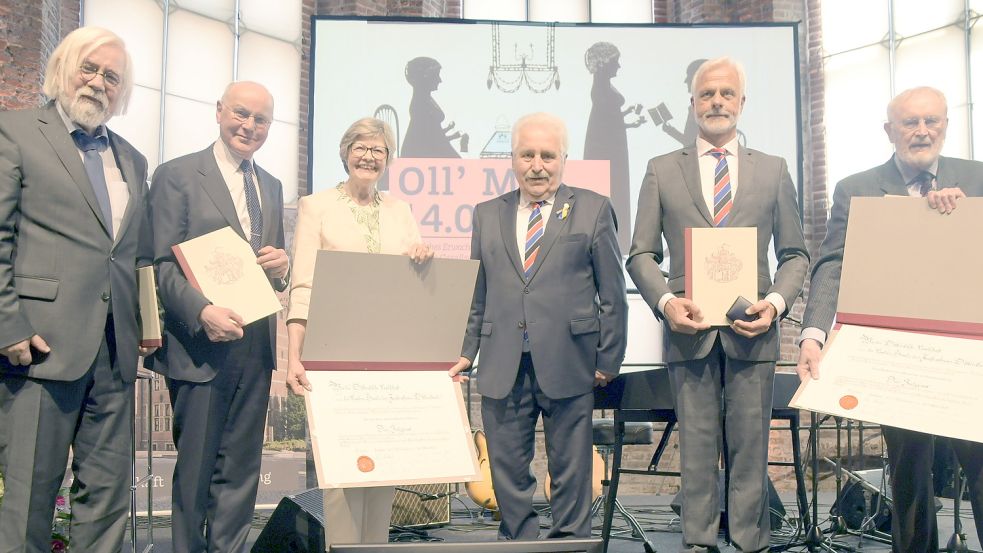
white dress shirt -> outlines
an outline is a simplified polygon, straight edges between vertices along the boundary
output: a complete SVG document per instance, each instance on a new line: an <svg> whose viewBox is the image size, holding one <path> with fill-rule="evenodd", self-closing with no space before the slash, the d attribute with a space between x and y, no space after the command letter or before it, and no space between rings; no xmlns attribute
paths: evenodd
<svg viewBox="0 0 983 553"><path fill-rule="evenodd" d="M532 201L520 190L519 200L516 219L516 239L519 253L522 257L522 261L525 262L525 245L529 219L533 209L531 205ZM543 219L543 225L544 233L553 210L555 193L545 199L539 200L542 204L540 208L541 215Z"/></svg>
<svg viewBox="0 0 983 553"><path fill-rule="evenodd" d="M242 226L242 230L248 235L251 228L251 220L248 212L246 200L243 176L240 166L242 159L234 154L222 140L216 140L213 147L213 151L215 159L228 189L236 211L238 220ZM255 170L255 165L253 164L253 184L262 209L262 198L259 187L259 177Z"/></svg>

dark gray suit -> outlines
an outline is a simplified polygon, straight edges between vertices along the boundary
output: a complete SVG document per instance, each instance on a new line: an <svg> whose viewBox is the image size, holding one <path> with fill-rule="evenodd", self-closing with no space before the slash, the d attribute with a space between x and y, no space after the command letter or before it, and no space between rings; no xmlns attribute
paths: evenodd
<svg viewBox="0 0 983 553"><path fill-rule="evenodd" d="M52 353L29 367L13 366L0 356L0 466L7 484L0 514L0 551L22 551L24 547L49 547L55 497L72 447L76 494L73 503L72 546L84 551L113 551L120 547L128 505L133 384L137 367L139 330L136 268L152 263L152 240L146 214L146 159L127 142L110 131L110 144L130 195L116 238L104 220L78 150L53 102L40 109L0 113L0 345L9 346L36 334L48 342Z"/></svg>
<svg viewBox="0 0 983 553"><path fill-rule="evenodd" d="M158 271L158 288L165 312L164 343L155 360L154 370L167 376L174 414L174 440L178 450L173 487L173 531L175 551L238 551L243 545L250 525L257 490L271 375L275 367L276 315L244 326L244 338L233 342L210 342L197 317L210 301L190 285L173 256L171 246L227 226L246 239L228 189L210 148L167 162L155 170L151 190L151 211L155 232L155 261ZM256 165L263 216L263 245L284 248L281 182ZM283 290L286 283L274 278L276 289ZM202 535L202 524L208 519L208 537Z"/></svg>
<svg viewBox="0 0 983 553"><path fill-rule="evenodd" d="M531 276L525 277L516 238L517 214L519 195L517 190L476 206L471 245L471 258L481 261L462 354L473 361L480 350L478 385L496 495L502 516L499 536L510 539L534 539L538 537L538 516L531 504L537 484L528 469L534 455L534 430L539 414L543 415L552 491L553 526L548 537L590 536L592 412L595 369L613 375L619 373L626 346L627 302L613 209L608 199L591 191L560 185ZM529 352L523 355L523 331L528 330ZM564 204L568 204L567 217L561 218Z"/></svg>
<svg viewBox="0 0 983 553"><path fill-rule="evenodd" d="M892 538L894 551L900 553L927 553L937 551L939 546L932 474L935 436L897 428L883 426L882 431L886 440L892 472L891 485L893 504ZM818 328L828 334L835 316L850 203L853 197L907 196L909 192L893 158L882 165L848 177L837 184L825 238L812 274L809 299L803 319L803 328ZM983 444L959 440L950 440L967 477L977 531L983 539ZM968 196L983 196L983 163L940 156L937 179L938 188L959 187Z"/></svg>
<svg viewBox="0 0 983 553"><path fill-rule="evenodd" d="M719 517L717 479L719 442L726 436L725 448L730 472L729 526L733 542L747 552L767 548L770 535L767 496L767 453L775 364L779 357L779 330L776 322L767 332L752 339L739 336L728 327L712 328L690 336L673 332L665 325L668 361L680 428L684 544L696 546L716 546ZM626 268L643 297L659 318L658 301L667 293L683 296L685 276L685 228L711 228L713 220L703 197L697 152L694 145L650 160L640 193L632 246ZM731 227L757 227L758 291L760 299L773 292L781 295L789 309L799 294L810 261L804 243L795 191L784 159L739 147L739 184L727 225ZM766 251L773 238L778 265L774 283L771 279ZM663 235L668 244L670 264L668 281L658 265L664 260ZM721 393L726 415L726 428L720 429Z"/></svg>

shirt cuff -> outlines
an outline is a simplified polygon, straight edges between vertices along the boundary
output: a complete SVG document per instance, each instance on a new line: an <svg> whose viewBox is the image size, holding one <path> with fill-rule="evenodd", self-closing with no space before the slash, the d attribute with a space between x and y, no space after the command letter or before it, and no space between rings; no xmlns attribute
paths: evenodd
<svg viewBox="0 0 983 553"><path fill-rule="evenodd" d="M806 339L813 339L819 342L821 349L824 345L827 337L827 333L818 328L814 327L807 327L803 328L799 336L796 340L796 345L801 347L801 342Z"/></svg>
<svg viewBox="0 0 983 553"><path fill-rule="evenodd" d="M666 293L660 298L658 303L657 308L660 314L665 318L665 306L668 302L668 301L677 297L672 293Z"/></svg>
<svg viewBox="0 0 983 553"><path fill-rule="evenodd" d="M776 321L782 317L786 310L787 305L782 295L776 292L772 292L766 295L765 300L769 301L776 309Z"/></svg>

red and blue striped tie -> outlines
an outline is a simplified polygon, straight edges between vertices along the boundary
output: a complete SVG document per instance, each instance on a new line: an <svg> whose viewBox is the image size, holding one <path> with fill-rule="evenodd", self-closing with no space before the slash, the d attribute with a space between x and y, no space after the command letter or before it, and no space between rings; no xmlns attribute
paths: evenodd
<svg viewBox="0 0 983 553"><path fill-rule="evenodd" d="M717 148L709 151L709 154L716 158L717 162L715 169L714 184L714 194L713 198L714 208L714 214L713 218L714 226L725 226L733 204L732 199L731 185L726 156L727 152L725 149Z"/></svg>
<svg viewBox="0 0 983 553"><path fill-rule="evenodd" d="M523 267L526 278L529 278L532 272L544 233L544 223L540 208L543 202L533 202L529 205L532 207L527 228L525 244L525 254Z"/></svg>

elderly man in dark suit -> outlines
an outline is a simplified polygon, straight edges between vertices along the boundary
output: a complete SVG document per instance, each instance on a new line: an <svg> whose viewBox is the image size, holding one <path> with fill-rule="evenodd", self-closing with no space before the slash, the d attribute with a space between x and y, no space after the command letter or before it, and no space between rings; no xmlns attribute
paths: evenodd
<svg viewBox="0 0 983 553"><path fill-rule="evenodd" d="M173 434L178 453L174 474L172 534L176 552L238 552L244 547L254 510L272 371L275 367L276 315L244 325L241 316L227 306L216 305L190 284L171 251L171 246L230 225L253 248L272 285L279 291L285 290L288 262L284 247L281 182L255 164L252 156L264 144L273 118L273 98L263 85L251 82L231 83L215 107L220 139L204 150L169 161L156 169L151 188L151 215L155 230L155 261L159 274L159 290L165 313L165 342L157 356L155 369L166 375L174 416Z"/></svg>
<svg viewBox="0 0 983 553"><path fill-rule="evenodd" d="M797 370L801 379L820 378L820 353L835 316L851 198L856 197L876 197L890 195L925 197L931 207L947 214L957 207L957 199L967 196L983 196L983 163L940 156L947 129L947 103L943 94L934 88L920 87L902 92L889 103L884 129L895 148L895 154L884 164L848 177L837 184L825 238L812 274L809 298L803 320L803 330L799 338L800 356ZM882 425L892 471L891 486L893 503L892 532L893 551L897 553L926 553L938 551L939 545L932 474L934 450L934 435ZM983 539L983 444L953 439L951 443L967 476L977 531Z"/></svg>
<svg viewBox="0 0 983 553"><path fill-rule="evenodd" d="M568 147L565 124L554 116L541 113L525 116L515 123L512 136L512 162L519 189L476 206L470 257L481 261L461 359L450 371L453 376L471 365L480 350L481 356L478 389L496 495L502 517L498 536L503 539L536 539L539 534L539 518L531 503L537 482L528 469L534 455L535 425L542 413L552 485L551 504L553 523L548 538L590 537L593 387L617 376L626 348L627 301L613 207L607 198L590 191L561 184Z"/></svg>
<svg viewBox="0 0 983 553"><path fill-rule="evenodd" d="M136 268L151 264L152 242L146 214L146 159L105 125L113 115L124 112L132 85L132 64L121 39L107 30L91 27L72 31L52 53L46 70L44 90L51 101L40 109L0 113L0 468L5 478L5 494L0 511L0 551L50 551L51 524L57 492L65 472L69 449L73 449L73 471L71 536L74 550L93 552L120 550L128 507L133 386L138 362L139 325Z"/></svg>
<svg viewBox="0 0 983 553"><path fill-rule="evenodd" d="M779 356L778 322L798 296L810 261L804 243L795 191L785 160L739 146L736 126L745 101L745 76L741 65L727 57L705 61L693 76L691 101L700 130L696 144L650 160L641 188L634 236L626 267L643 298L660 318L666 321L669 371L680 428L680 463L682 474L682 520L684 548L694 551L716 551L720 506L717 476L722 441L729 470L728 517L731 540L743 551L767 550L770 536L767 485L767 459L775 364ZM705 321L698 305L682 296L686 277L685 228L757 227L758 294L746 314L758 317L752 321L735 320L729 327L710 327ZM769 269L767 248L773 239L778 264L773 283ZM670 264L668 281L659 266L664 258L663 237L668 244ZM721 402L724 408L726 429L721 426Z"/></svg>

